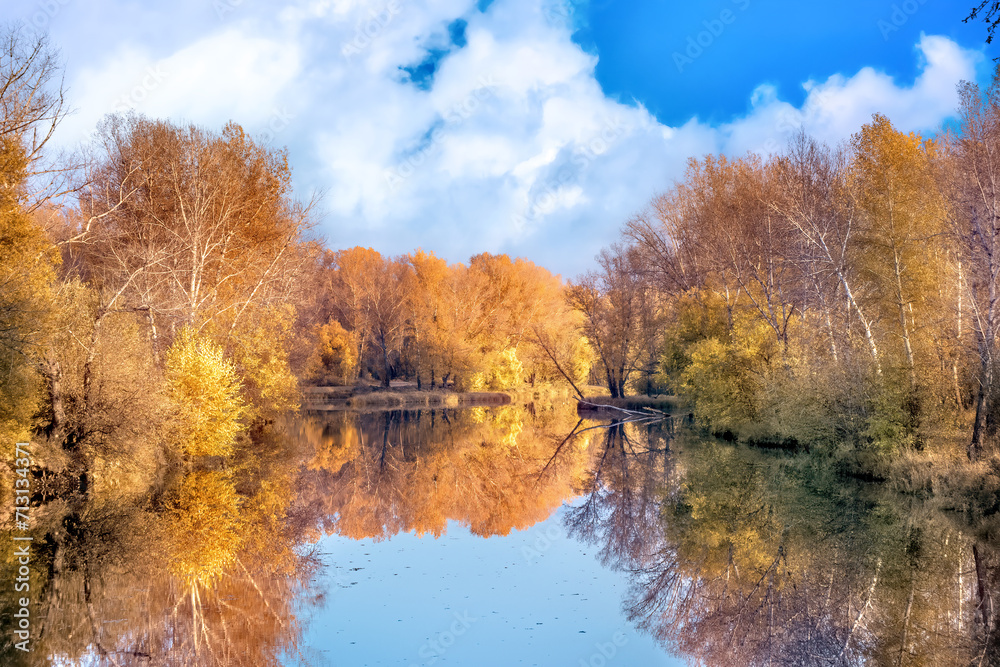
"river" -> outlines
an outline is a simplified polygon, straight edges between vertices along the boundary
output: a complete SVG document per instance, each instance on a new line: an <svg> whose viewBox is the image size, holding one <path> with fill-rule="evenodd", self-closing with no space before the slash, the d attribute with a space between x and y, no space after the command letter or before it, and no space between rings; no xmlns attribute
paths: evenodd
<svg viewBox="0 0 1000 667"><path fill-rule="evenodd" d="M209 460L165 478L152 496L140 498L102 493L32 496L28 653L16 648L21 594L13 590L19 569L14 546L9 545L3 598L4 664L171 665L564 665L571 666L817 664L992 664L995 641L993 610L1000 560L989 498L970 511L932 494L899 494L889 485L849 479L810 454L761 450L712 438L680 420L653 417L622 423L612 419L581 419L570 402L448 409L310 413L254 434L253 451L236 466Z"/></svg>

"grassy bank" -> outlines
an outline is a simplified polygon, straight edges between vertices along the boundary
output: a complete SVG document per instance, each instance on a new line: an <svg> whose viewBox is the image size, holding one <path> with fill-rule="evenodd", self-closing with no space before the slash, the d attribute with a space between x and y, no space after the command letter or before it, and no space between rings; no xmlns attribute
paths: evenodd
<svg viewBox="0 0 1000 667"><path fill-rule="evenodd" d="M466 407L524 403L535 401L552 402L576 398L572 388L563 384L548 384L502 391L482 392L458 392L445 389L416 389L414 382L394 381L389 389L370 384L362 384L350 386L306 387L302 389L302 409L308 411L349 410L371 410L432 407ZM582 388L589 395L599 396L602 386L586 386ZM605 397L598 397L597 402L605 402ZM636 397L640 400L646 397Z"/></svg>
<svg viewBox="0 0 1000 667"><path fill-rule="evenodd" d="M310 387L303 390L302 410L310 411L353 410L375 410L432 407L449 407L499 405L510 403L512 399L510 395L500 392L456 392L445 390L422 390L404 389L372 390L366 387Z"/></svg>

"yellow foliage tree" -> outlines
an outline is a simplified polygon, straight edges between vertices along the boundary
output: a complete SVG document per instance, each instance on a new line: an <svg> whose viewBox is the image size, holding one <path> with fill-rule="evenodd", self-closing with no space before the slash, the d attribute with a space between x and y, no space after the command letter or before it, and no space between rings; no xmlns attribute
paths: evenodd
<svg viewBox="0 0 1000 667"><path fill-rule="evenodd" d="M878 114L852 138L853 153L850 174L851 192L860 214L859 236L850 260L871 287L867 300L884 328L882 350L892 353L889 362L906 370L914 387L918 382L922 361L928 357L929 334L941 325L936 319L940 310L936 298L952 269L945 263L944 229L947 218L945 199L938 186L932 164L935 146L915 134L905 134L895 129L885 116Z"/></svg>
<svg viewBox="0 0 1000 667"><path fill-rule="evenodd" d="M469 387L474 390L500 390L516 388L520 385L524 375L524 367L519 359L515 348L507 348L497 353L489 356L488 364L486 369L473 375Z"/></svg>
<svg viewBox="0 0 1000 667"><path fill-rule="evenodd" d="M235 328L227 338L216 336L217 340L227 340L226 351L230 353L233 365L242 384L242 392L246 405L244 417L247 421L270 420L287 411L297 409L299 396L298 382L291 370L288 353L295 316L294 306L287 305L252 308L251 316L245 316L241 325Z"/></svg>
<svg viewBox="0 0 1000 667"><path fill-rule="evenodd" d="M241 419L246 411L240 392L240 382L233 364L224 358L222 349L202 339L185 329L167 353L166 374L169 396L178 414L178 430L177 441L183 453L189 456L225 456L231 452L233 442L241 427Z"/></svg>
<svg viewBox="0 0 1000 667"><path fill-rule="evenodd" d="M309 362L309 378L320 384L347 384L356 377L358 361L358 343L355 335L344 328L338 320L331 319L328 323L320 327L317 333L317 346Z"/></svg>
<svg viewBox="0 0 1000 667"><path fill-rule="evenodd" d="M575 383L580 384L585 383L589 377L592 368L596 361L596 356L588 340L585 336L579 336L572 343L570 355L570 362L568 372Z"/></svg>
<svg viewBox="0 0 1000 667"><path fill-rule="evenodd" d="M40 385L28 354L30 346L39 342L44 333L46 318L52 307L51 289L55 276L53 268L59 257L45 235L24 211L20 202L27 165L23 150L18 143L7 138L0 138L0 433L6 442L27 438L31 417L37 406Z"/></svg>
<svg viewBox="0 0 1000 667"><path fill-rule="evenodd" d="M714 337L706 338L691 346L689 363L680 374L683 390L694 401L694 414L720 431L729 429L738 434L743 432L759 418L764 381L772 359L778 355L777 342L769 331L769 326L747 310L735 323L730 341Z"/></svg>

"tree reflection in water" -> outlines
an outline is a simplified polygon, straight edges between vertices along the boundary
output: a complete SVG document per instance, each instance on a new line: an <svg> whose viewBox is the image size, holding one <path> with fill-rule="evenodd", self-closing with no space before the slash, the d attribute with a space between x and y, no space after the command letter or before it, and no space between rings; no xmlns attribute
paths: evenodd
<svg viewBox="0 0 1000 667"><path fill-rule="evenodd" d="M441 536L451 519L484 538L532 526L568 502L565 520L570 536L597 547L602 565L626 572L632 586L623 604L630 620L678 654L708 665L1000 665L997 601L1000 579L996 499L986 495L957 504L939 496L899 495L884 486L842 479L827 464L806 454L763 451L706 438L671 420L604 424L580 420L572 404L468 409L340 413L301 418L257 435L227 467L209 459L162 480L149 498L77 496L46 500L34 509L31 591L35 599L33 653L26 657L11 646L14 593L0 597L4 639L0 662L7 664L182 665L273 665L300 662L301 605L323 599L312 578L318 565L309 548L324 533L380 540L402 531ZM17 568L8 539L0 577L13 582Z"/></svg>
<svg viewBox="0 0 1000 667"><path fill-rule="evenodd" d="M211 463L174 473L152 497L76 496L53 500L34 508L30 593L33 599L31 653L18 652L11 641L16 595L0 596L4 643L0 663L7 665L64 664L113 665L279 665L297 659L300 630L296 605L316 594L309 580L317 565L302 537L312 518L293 514L288 491L298 468L291 442L276 431L259 434L229 470ZM8 549L0 577L13 582L17 565ZM271 453L268 459L253 454L255 447Z"/></svg>
<svg viewBox="0 0 1000 667"><path fill-rule="evenodd" d="M707 665L959 665L1000 663L995 608L1000 558L995 542L973 536L981 533L937 500L900 496L875 485L841 480L805 455L773 454L680 433L664 457L635 443L649 436L623 428L608 429L588 498L566 519L575 535L600 545L604 564L629 572L633 584L624 605L631 620L675 652Z"/></svg>
<svg viewBox="0 0 1000 667"><path fill-rule="evenodd" d="M300 424L300 435L310 443L311 458L301 482L304 498L320 507L324 532L381 539L403 531L441 535L450 518L482 536L503 535L545 519L563 502L571 501L565 520L571 536L597 546L603 565L628 572L633 585L624 604L629 618L673 651L705 664L933 665L1000 664L995 606L1000 574L1000 555L987 524L973 525L942 498L898 495L885 486L839 478L828 463L803 454L767 452L703 437L672 421L600 424L580 421L572 408L507 407L491 410L343 414Z"/></svg>
<svg viewBox="0 0 1000 667"><path fill-rule="evenodd" d="M544 407L508 405L490 409L399 411L375 413L334 413L321 419L301 421L300 436L310 443L313 453L299 491L311 506L322 507L322 530L357 539L368 538L383 539L404 531L441 536L450 520L457 521L479 536L506 535L513 529L523 529L547 518L573 491L586 458L586 440L580 440L552 462L553 448L578 420L572 403Z"/></svg>

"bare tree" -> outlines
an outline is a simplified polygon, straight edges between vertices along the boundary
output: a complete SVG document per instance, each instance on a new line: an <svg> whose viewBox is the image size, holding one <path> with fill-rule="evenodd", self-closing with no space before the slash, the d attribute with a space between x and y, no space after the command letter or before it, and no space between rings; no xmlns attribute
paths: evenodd
<svg viewBox="0 0 1000 667"><path fill-rule="evenodd" d="M645 278L641 266L642 256L635 246L616 245L600 253L598 260L602 268L599 273L591 272L569 288L570 303L585 316L583 329L600 362L612 397L623 397L630 380L637 371L650 372L651 358L655 359L659 326L656 293Z"/></svg>
<svg viewBox="0 0 1000 667"><path fill-rule="evenodd" d="M979 360L979 376L975 402L976 414L968 451L969 457L975 459L981 457L987 448L995 448L998 429L996 374L997 352L997 335L1000 328L1000 291L997 284L1000 279L1000 80L996 76L985 92L973 83L965 82L960 85L962 133L957 145L957 161L959 173L953 193L955 230L964 257Z"/></svg>
<svg viewBox="0 0 1000 667"><path fill-rule="evenodd" d="M46 36L32 33L21 24L8 24L0 37L0 141L16 142L23 151L28 180L32 181L33 187L22 191L21 203L29 211L37 208L51 197L63 192L68 172L67 168L56 166L56 161L44 159L43 149L68 112L65 102L62 75L62 65L55 50L50 46Z"/></svg>
<svg viewBox="0 0 1000 667"><path fill-rule="evenodd" d="M972 8L968 16L963 19L963 24L981 17L983 22L987 24L987 36L986 43L991 44L997 27L1000 22L1000 1L994 0L982 0L979 4Z"/></svg>

